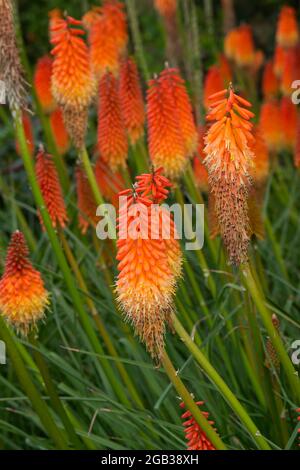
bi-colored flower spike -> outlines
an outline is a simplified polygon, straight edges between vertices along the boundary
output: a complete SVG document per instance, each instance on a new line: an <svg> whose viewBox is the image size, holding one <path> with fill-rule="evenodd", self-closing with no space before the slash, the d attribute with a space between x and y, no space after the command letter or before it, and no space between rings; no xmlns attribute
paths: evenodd
<svg viewBox="0 0 300 470"><path fill-rule="evenodd" d="M211 107L206 120L213 123L209 129L205 138L205 150L206 157L204 161L209 174L210 189L214 199L214 209L217 216L221 234L228 253L230 262L237 265L247 261L247 252L249 240L248 229L249 224L247 204L247 199L249 183L249 168L252 164L253 154L249 147L249 143L253 142L252 125L249 120L254 116L248 108L252 105L234 92L230 86L228 91L225 89L211 96Z"/></svg>
<svg viewBox="0 0 300 470"><path fill-rule="evenodd" d="M174 113L178 121L179 127L183 140L185 148L185 152L187 156L192 156L197 148L198 136L191 104L184 81L180 75L178 69L167 67L161 72L159 79L162 91L166 90L166 93L170 92L172 94L174 102Z"/></svg>
<svg viewBox="0 0 300 470"><path fill-rule="evenodd" d="M261 107L259 123L262 134L268 148L272 152L278 152L282 147L282 125L281 120L280 109L279 104L277 100L264 101Z"/></svg>
<svg viewBox="0 0 300 470"><path fill-rule="evenodd" d="M154 3L155 7L160 14L161 15L166 17L170 17L175 15L176 14L177 4L177 0L154 0Z"/></svg>
<svg viewBox="0 0 300 470"><path fill-rule="evenodd" d="M15 111L21 109L26 109L26 84L17 46L15 28L13 5L11 0L0 0L0 57L1 79L5 82L6 94L11 111Z"/></svg>
<svg viewBox="0 0 300 470"><path fill-rule="evenodd" d="M204 101L204 105L207 110L210 106L210 102L209 97L220 90L224 88L224 83L222 75L220 69L218 65L212 65L208 70L204 80L204 88L203 92L204 96L203 101Z"/></svg>
<svg viewBox="0 0 300 470"><path fill-rule="evenodd" d="M198 131L198 145L197 152L194 159L193 164L193 169L196 183L200 190L204 192L208 192L208 173L206 168L203 162L205 157L204 150L205 143L204 142L204 138L207 130L206 130L205 126L199 126Z"/></svg>
<svg viewBox="0 0 300 470"><path fill-rule="evenodd" d="M265 99L271 98L276 96L278 94L279 90L279 82L274 72L274 65L273 61L268 61L265 65L262 78L262 91Z"/></svg>
<svg viewBox="0 0 300 470"><path fill-rule="evenodd" d="M123 178L120 173L113 173L109 167L104 161L101 157L98 157L96 162L95 169L95 176L102 195L103 195L105 199L111 202L116 207L118 207L119 192L125 189L125 183Z"/></svg>
<svg viewBox="0 0 300 470"><path fill-rule="evenodd" d="M133 325L136 333L145 344L150 354L156 362L160 362L164 348L164 337L166 326L170 321L170 315L173 309L173 298L177 279L181 272L182 255L176 235L176 229L170 213L155 202L165 199L170 182L164 178L159 171L148 175L144 174L137 181L136 190L127 190L120 193L127 201L120 206L118 231L119 237L117 244L118 250L117 254L119 274L117 280L116 289L118 300L126 317Z"/></svg>
<svg viewBox="0 0 300 470"><path fill-rule="evenodd" d="M297 109L296 105L292 102L290 97L285 96L281 98L280 107L281 120L282 138L282 144L284 149L290 150L294 150L296 142L297 129L298 117Z"/></svg>
<svg viewBox="0 0 300 470"><path fill-rule="evenodd" d="M141 89L139 79L137 67L133 59L129 58L124 60L121 66L119 85L119 92L122 114L127 133L132 144L133 144L142 137L144 133L145 115L145 108Z"/></svg>
<svg viewBox="0 0 300 470"><path fill-rule="evenodd" d="M109 166L114 173L119 168L125 168L128 150L128 144L124 122L122 117L117 80L109 71L102 78L99 85L98 125L98 147L101 157Z"/></svg>
<svg viewBox="0 0 300 470"><path fill-rule="evenodd" d="M150 157L155 168L163 167L167 177L173 179L179 178L182 174L186 166L188 159L186 154L186 150L183 138L175 110L175 105L172 90L168 87L162 85L158 78L149 81L149 87L147 93L147 113L148 135L148 140Z"/></svg>
<svg viewBox="0 0 300 470"><path fill-rule="evenodd" d="M46 153L42 147L36 157L35 169L37 180L39 185L50 217L54 228L58 226L64 228L68 220L67 214L62 192L59 181L59 178L51 155ZM44 229L44 226L41 215L39 212L40 223Z"/></svg>
<svg viewBox="0 0 300 470"><path fill-rule="evenodd" d="M87 111L95 92L95 81L91 70L88 49L82 37L84 31L78 28L82 23L68 16L66 19L57 19L52 29L52 36L51 43L55 46L51 53L54 57L52 71L52 89L53 95L58 105L62 107L65 122L67 130L75 146L79 149L83 147L86 129L87 119Z"/></svg>
<svg viewBox="0 0 300 470"><path fill-rule="evenodd" d="M108 70L117 76L119 69L120 59L126 48L128 38L126 17L124 12L122 3L115 1L106 1L102 8L95 7L83 17L83 21L89 32L90 55L93 72L100 79Z"/></svg>
<svg viewBox="0 0 300 470"><path fill-rule="evenodd" d="M269 174L269 154L267 146L259 126L255 126L253 132L254 142L249 145L250 149L252 150L255 157L253 162L254 164L250 169L250 174L252 177L254 182L259 184L265 182Z"/></svg>
<svg viewBox="0 0 300 470"><path fill-rule="evenodd" d="M43 318L45 310L49 303L49 294L46 290L40 274L32 265L28 257L29 251L24 236L20 231L16 231L12 235L7 254L4 273L0 281L0 312L8 322L19 332L26 336L30 330L35 327L37 322Z"/></svg>
<svg viewBox="0 0 300 470"><path fill-rule="evenodd" d="M68 150L70 146L70 143L67 131L66 130L64 122L63 117L62 109L58 107L57 109L50 114L50 124L52 132L59 155L64 155Z"/></svg>
<svg viewBox="0 0 300 470"><path fill-rule="evenodd" d="M26 139L27 146L30 154L33 155L35 146L34 139L32 124L31 119L29 115L26 111L22 111L22 120L24 132ZM18 140L16 141L16 151L20 156L21 154L20 148Z"/></svg>
<svg viewBox="0 0 300 470"><path fill-rule="evenodd" d="M56 107L56 104L52 94L51 86L52 64L52 59L49 55L45 55L39 59L36 65L33 78L35 90L39 101L41 105L44 112L49 113L53 111Z"/></svg>
<svg viewBox="0 0 300 470"><path fill-rule="evenodd" d="M298 42L299 38L299 34L297 22L295 8L287 6L283 6L280 12L277 28L276 35L276 40L279 45L283 47L291 47L295 46Z"/></svg>
<svg viewBox="0 0 300 470"><path fill-rule="evenodd" d="M76 168L76 190L77 194L78 216L79 226L82 234L86 234L89 225L96 226L98 219L96 216L97 205L86 175L79 164Z"/></svg>
<svg viewBox="0 0 300 470"><path fill-rule="evenodd" d="M185 436L188 442L187 447L188 450L193 450L197 451L202 450L215 450L215 448L199 425L196 421L193 416L189 410L188 410L183 413L181 417L184 421L183 424L184 428ZM208 419L210 413L200 410L205 418ZM204 401L199 401L195 403L200 407L204 405ZM182 401L179 406L183 409L185 408L185 405ZM209 424L213 426L215 421L209 420Z"/></svg>

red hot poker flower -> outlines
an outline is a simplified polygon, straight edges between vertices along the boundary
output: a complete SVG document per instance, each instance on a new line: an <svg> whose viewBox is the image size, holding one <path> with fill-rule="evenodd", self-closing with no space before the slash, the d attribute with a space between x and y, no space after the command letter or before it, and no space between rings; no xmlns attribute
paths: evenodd
<svg viewBox="0 0 300 470"><path fill-rule="evenodd" d="M295 46L299 39L299 35L297 22L295 9L291 7L287 6L283 6L280 12L277 28L276 35L276 40L279 45L286 48Z"/></svg>
<svg viewBox="0 0 300 470"><path fill-rule="evenodd" d="M64 201L62 191L60 186L59 179L53 160L52 156L41 149L37 155L35 169L38 182L52 223L53 227L59 226L64 228L68 220ZM39 213L40 222L44 229L43 221Z"/></svg>
<svg viewBox="0 0 300 470"><path fill-rule="evenodd" d="M47 54L39 59L36 65L34 75L34 85L37 95L39 101L45 113L50 113L57 107L53 97L51 89L52 60Z"/></svg>
<svg viewBox="0 0 300 470"><path fill-rule="evenodd" d="M108 71L101 79L99 87L98 125L98 147L101 157L109 166L114 173L118 168L125 167L128 150L128 144L124 122L122 116L116 78Z"/></svg>
<svg viewBox="0 0 300 470"><path fill-rule="evenodd" d="M141 194L142 197L151 197L154 203L160 203L164 201L168 196L169 192L169 188L173 186L171 182L167 178L163 176L163 168L161 167L148 174L143 174L136 177L137 185L135 189L138 194Z"/></svg>
<svg viewBox="0 0 300 470"><path fill-rule="evenodd" d="M17 231L13 233L8 249L4 273L0 281L0 310L5 319L22 334L27 335L31 328L35 327L36 323L43 318L45 310L49 303L49 294L46 290L40 274L32 265L28 258L29 251L25 241L24 235L21 232Z"/></svg>
<svg viewBox="0 0 300 470"><path fill-rule="evenodd" d="M195 420L190 411L186 410L181 416L184 421L183 423L185 435L188 442L187 447L188 450L193 450L197 451L202 450L216 450L212 443L209 440L206 435ZM208 419L210 413L203 411L201 411L204 417ZM199 406L203 406L205 402L199 401L195 403ZM180 406L181 408L185 408L185 404L181 401ZM215 421L209 420L209 424L213 426Z"/></svg>
<svg viewBox="0 0 300 470"><path fill-rule="evenodd" d="M144 135L145 112L145 108L136 65L133 59L129 58L123 61L120 73L119 92L122 114L127 132L131 142L133 144Z"/></svg>
<svg viewBox="0 0 300 470"><path fill-rule="evenodd" d="M70 146L70 142L68 136L64 123L62 109L58 107L57 109L50 114L50 124L53 135L58 152L60 155L64 155L68 150Z"/></svg>

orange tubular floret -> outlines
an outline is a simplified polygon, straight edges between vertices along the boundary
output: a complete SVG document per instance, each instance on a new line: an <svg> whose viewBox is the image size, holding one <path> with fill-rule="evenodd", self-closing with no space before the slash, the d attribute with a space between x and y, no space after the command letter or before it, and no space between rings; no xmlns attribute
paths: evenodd
<svg viewBox="0 0 300 470"><path fill-rule="evenodd" d="M104 161L108 164L112 171L115 172L120 167L125 168L128 149L128 145L125 127L121 112L121 108L116 79L109 71L102 78L100 82L99 89L98 125L98 146L99 152Z"/></svg>
<svg viewBox="0 0 300 470"><path fill-rule="evenodd" d="M49 303L49 294L45 289L43 281L39 272L34 269L28 258L29 251L25 241L24 235L21 232L17 231L13 233L9 246L6 259L4 273L0 281L0 311L3 316L16 330L25 335L34 327L38 321L43 318L45 310Z"/></svg>
<svg viewBox="0 0 300 470"><path fill-rule="evenodd" d="M299 35L295 9L291 7L287 6L283 6L280 12L277 28L276 35L276 40L279 45L283 47L292 47L296 45L299 39Z"/></svg>
<svg viewBox="0 0 300 470"><path fill-rule="evenodd" d="M145 108L136 65L133 59L130 58L123 61L120 73L119 92L122 114L127 132L131 142L133 144L144 135L145 112Z"/></svg>
<svg viewBox="0 0 300 470"><path fill-rule="evenodd" d="M42 149L39 152L36 158L36 163L35 168L37 180L41 190L45 203L47 209L52 222L53 227L55 228L59 226L63 228L65 227L68 220L64 201L62 191L60 186L59 179L53 160L52 156L48 154ZM42 217L39 212L39 216L42 227L44 228Z"/></svg>
<svg viewBox="0 0 300 470"><path fill-rule="evenodd" d="M69 17L65 20L61 19L56 20L55 24L51 30L53 34L51 43L55 46L51 52L54 57L52 73L52 92L55 99L59 105L67 108L69 107L80 110L87 107L90 103L94 95L95 87L94 79L91 70L87 46L81 36L85 33L82 29L70 27L81 23Z"/></svg>

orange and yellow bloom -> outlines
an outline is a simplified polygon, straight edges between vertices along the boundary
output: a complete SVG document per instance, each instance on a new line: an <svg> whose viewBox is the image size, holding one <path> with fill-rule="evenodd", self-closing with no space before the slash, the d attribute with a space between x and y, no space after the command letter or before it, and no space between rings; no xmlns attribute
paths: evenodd
<svg viewBox="0 0 300 470"><path fill-rule="evenodd" d="M29 253L24 236L19 230L13 233L9 246L6 259L4 273L0 281L0 312L8 322L19 332L25 335L34 327L38 321L44 317L45 308L49 305L49 294L46 290L40 274L32 265L28 257Z"/></svg>
<svg viewBox="0 0 300 470"><path fill-rule="evenodd" d="M277 28L276 35L276 40L279 45L283 47L292 47L296 45L299 39L299 35L297 22L295 9L291 7L287 6L283 6L280 12Z"/></svg>

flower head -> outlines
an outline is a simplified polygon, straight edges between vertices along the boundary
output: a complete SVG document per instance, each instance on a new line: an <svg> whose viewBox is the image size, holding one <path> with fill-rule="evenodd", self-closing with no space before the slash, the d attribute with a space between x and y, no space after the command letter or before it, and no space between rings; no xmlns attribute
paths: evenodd
<svg viewBox="0 0 300 470"><path fill-rule="evenodd" d="M230 59L234 61L241 67L251 66L255 65L255 50L253 38L252 33L251 27L247 25L243 25L228 32L225 38L224 48L226 56Z"/></svg>
<svg viewBox="0 0 300 470"><path fill-rule="evenodd" d="M88 107L94 95L95 87L95 81L91 70L87 45L81 37L85 32L77 27L82 25L81 21L76 20L71 17L67 17L67 19L57 19L51 30L53 32L51 43L55 46L51 53L54 57L52 72L52 89L53 95L58 105L62 107L64 120L68 132L75 146L79 149L83 147L86 128Z"/></svg>
<svg viewBox="0 0 300 470"><path fill-rule="evenodd" d="M34 85L37 96L40 103L45 113L50 113L57 107L53 97L51 87L52 63L52 59L49 55L45 55L39 59L36 65L34 73Z"/></svg>
<svg viewBox="0 0 300 470"><path fill-rule="evenodd" d="M277 27L276 36L276 40L279 45L283 47L292 47L296 45L299 39L299 34L298 29L295 8L287 6L283 6L280 12Z"/></svg>
<svg viewBox="0 0 300 470"><path fill-rule="evenodd" d="M64 122L62 109L58 107L57 109L50 114L50 124L54 140L59 154L64 155L68 150L70 146L70 143Z"/></svg>
<svg viewBox="0 0 300 470"><path fill-rule="evenodd" d="M145 344L152 357L159 363L164 347L164 338L166 323L170 323L170 315L173 309L173 299L176 281L181 271L181 253L178 242L175 238L176 230L169 212L153 202L165 198L165 191L171 185L158 171L151 175L142 175L138 180L134 191L128 190L119 193L126 200L120 205L118 230L119 238L117 243L118 251L117 256L119 273L116 285L118 300L126 317L133 325L137 334ZM169 238L166 238L164 231L169 223Z"/></svg>
<svg viewBox="0 0 300 470"><path fill-rule="evenodd" d="M206 155L204 162L209 174L209 182L214 204L214 210L216 214L221 234L228 252L230 261L236 265L247 261L247 251L249 240L249 223L247 201L249 182L249 169L252 164L253 154L248 145L253 142L252 125L249 120L253 117L253 113L247 109L252 105L234 92L231 86L228 91L225 89L211 96L211 107L207 116L208 123L214 122L209 129L205 138L205 147L204 151Z"/></svg>
<svg viewBox="0 0 300 470"><path fill-rule="evenodd" d="M30 330L44 315L45 310L49 303L49 294L46 290L40 274L32 265L28 258L29 252L23 234L18 231L13 233L8 249L4 272L0 282L0 309L1 313L8 322L24 335L27 335Z"/></svg>
<svg viewBox="0 0 300 470"><path fill-rule="evenodd" d="M109 166L114 173L120 167L125 167L128 150L128 144L125 127L121 111L120 98L118 92L118 87L116 78L108 71L100 80L99 89L98 125L98 147L101 157Z"/></svg>
<svg viewBox="0 0 300 470"><path fill-rule="evenodd" d="M183 172L188 161L185 144L177 115L172 88L168 86L166 82L162 83L157 77L149 81L149 87L147 93L147 114L149 151L152 162L156 168L163 166L166 176L172 179L180 177Z"/></svg>
<svg viewBox="0 0 300 470"><path fill-rule="evenodd" d="M184 421L183 423L185 435L188 442L187 447L188 450L193 450L197 451L202 450L215 450L215 448L199 425L194 418L191 412L188 410L183 413L181 417ZM203 411L201 411L204 417L208 419L210 413ZM203 401L195 402L199 407L204 405ZM184 409L185 405L182 401L179 406ZM209 420L209 424L213 426L215 421Z"/></svg>
<svg viewBox="0 0 300 470"><path fill-rule="evenodd" d="M92 68L96 76L100 78L108 71L118 75L119 69L119 61L126 47L128 39L126 17L123 8L123 4L114 0L106 1L103 7L95 7L84 16L83 21L89 32L90 54Z"/></svg>
<svg viewBox="0 0 300 470"><path fill-rule="evenodd" d="M144 132L145 114L145 108L136 65L132 58L123 61L120 73L119 92L122 114L127 132L131 142L134 143L143 136Z"/></svg>
<svg viewBox="0 0 300 470"><path fill-rule="evenodd" d="M52 222L53 227L59 226L64 228L68 220L62 192L59 181L58 175L51 155L47 153L41 148L36 158L35 168L37 180L41 190L45 203L47 209ZM41 225L44 227L40 213L39 215Z"/></svg>
<svg viewBox="0 0 300 470"><path fill-rule="evenodd" d="M26 92L25 87L26 83L24 79L24 74L20 59L16 38L15 29L15 25L13 7L11 0L0 0L0 72L1 79L5 82L6 88L6 93L10 108L13 112L20 109L26 109Z"/></svg>

